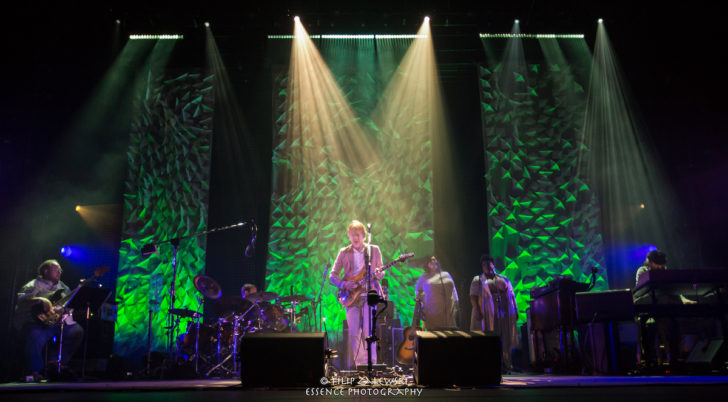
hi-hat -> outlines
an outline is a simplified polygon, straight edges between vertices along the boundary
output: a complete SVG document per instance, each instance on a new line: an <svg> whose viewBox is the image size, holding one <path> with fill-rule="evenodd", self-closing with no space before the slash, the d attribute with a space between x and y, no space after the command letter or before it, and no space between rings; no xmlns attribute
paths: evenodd
<svg viewBox="0 0 728 402"><path fill-rule="evenodd" d="M222 293L221 287L215 280L208 276L204 275L196 275L193 280L195 288L204 296L211 299L217 299L221 297Z"/></svg>

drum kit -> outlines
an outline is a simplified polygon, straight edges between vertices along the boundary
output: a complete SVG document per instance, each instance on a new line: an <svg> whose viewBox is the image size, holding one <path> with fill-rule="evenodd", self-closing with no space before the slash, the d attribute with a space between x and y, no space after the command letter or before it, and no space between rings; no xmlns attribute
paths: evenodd
<svg viewBox="0 0 728 402"><path fill-rule="evenodd" d="M205 275L199 275L194 278L195 289L207 300L214 301L213 313L205 313L212 315L211 319L205 320L209 316L187 309L173 309L168 311L180 319L188 319L187 331L179 336L177 343L177 353L187 360L197 359L195 367L199 366L207 377L218 371L226 376L239 374L237 352L240 341L245 335L253 333L267 333L298 332L299 322L309 313L309 306L303 306L309 302L313 302L311 298L301 295L291 295L283 297L273 292L258 292L246 295L243 290L241 296L223 296L221 286L212 278Z"/></svg>

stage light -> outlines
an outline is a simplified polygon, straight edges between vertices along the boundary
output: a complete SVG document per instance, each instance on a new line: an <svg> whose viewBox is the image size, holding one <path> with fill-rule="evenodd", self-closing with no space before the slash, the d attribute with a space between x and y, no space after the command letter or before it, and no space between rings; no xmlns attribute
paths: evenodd
<svg viewBox="0 0 728 402"><path fill-rule="evenodd" d="M430 21L430 17L429 16L425 16L424 19L425 22L429 22Z"/></svg>
<svg viewBox="0 0 728 402"><path fill-rule="evenodd" d="M129 40L170 40L183 39L183 35L171 35L167 34L159 35L145 34L140 35L129 35Z"/></svg>
<svg viewBox="0 0 728 402"><path fill-rule="evenodd" d="M320 35L321 40L322 39L374 39L375 35L369 34L333 34L329 35Z"/></svg>
<svg viewBox="0 0 728 402"><path fill-rule="evenodd" d="M519 24L520 23L519 19L515 19L514 22L515 24Z"/></svg>
<svg viewBox="0 0 728 402"><path fill-rule="evenodd" d="M82 208L80 205L76 205L75 207L75 211L78 212L80 212Z"/></svg>
<svg viewBox="0 0 728 402"><path fill-rule="evenodd" d="M299 16L295 16L294 19L296 22L300 22L300 20Z"/></svg>
<svg viewBox="0 0 728 402"><path fill-rule="evenodd" d="M206 21L205 23L204 21L204 26L206 27L210 27L210 23Z"/></svg>
<svg viewBox="0 0 728 402"><path fill-rule="evenodd" d="M640 208L643 209L645 208L645 204L640 204Z"/></svg>
<svg viewBox="0 0 728 402"><path fill-rule="evenodd" d="M504 33L496 34L486 33L482 33L478 35L481 38L505 38L509 39L511 38L534 39L583 39L585 35L581 34L522 34Z"/></svg>
<svg viewBox="0 0 728 402"><path fill-rule="evenodd" d="M117 25L122 23L121 22L119 19L118 19L115 20L115 21Z"/></svg>
<svg viewBox="0 0 728 402"><path fill-rule="evenodd" d="M599 18L598 21L599 24L603 23L603 19L601 18Z"/></svg>
<svg viewBox="0 0 728 402"><path fill-rule="evenodd" d="M61 255L67 258L71 256L72 254L72 248L69 246L62 246L60 250Z"/></svg>

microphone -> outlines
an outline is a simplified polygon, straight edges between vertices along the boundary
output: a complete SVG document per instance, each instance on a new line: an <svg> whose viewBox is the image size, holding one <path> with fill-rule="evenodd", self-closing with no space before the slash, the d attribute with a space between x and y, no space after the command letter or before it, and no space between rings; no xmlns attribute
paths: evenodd
<svg viewBox="0 0 728 402"><path fill-rule="evenodd" d="M254 222L255 221L251 219L251 224L250 222L251 228L251 232L250 243L246 246L245 251L245 257L250 258L254 257L255 251L255 243L257 232L257 228Z"/></svg>

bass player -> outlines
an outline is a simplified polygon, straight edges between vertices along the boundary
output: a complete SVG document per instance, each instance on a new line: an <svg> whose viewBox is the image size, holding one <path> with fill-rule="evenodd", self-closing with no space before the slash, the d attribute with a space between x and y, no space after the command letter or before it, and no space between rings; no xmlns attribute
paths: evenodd
<svg viewBox="0 0 728 402"><path fill-rule="evenodd" d="M52 307L52 302L66 296L70 291L69 287L60 280L62 272L60 264L56 260L50 259L40 264L38 268L38 277L25 284L19 291L17 300L15 326L21 330L22 339L26 340L23 369L27 379L32 376L35 381L43 379L42 373L44 365L42 354L43 347L52 337L60 334L60 325L47 325L48 321L44 322L43 318L50 317L52 321L53 316L64 312ZM63 318L63 345L61 365L66 366L83 340L84 330L69 315Z"/></svg>
<svg viewBox="0 0 728 402"><path fill-rule="evenodd" d="M379 269L382 265L382 259L380 250L378 246L363 242L367 235L367 228L360 222L354 219L347 228L347 235L350 241L350 245L340 249L329 278L330 282L341 290L345 290L356 293L359 289L360 291L354 302L346 307L347 322L349 331L348 340L347 364L351 369L357 365L367 365L367 354L365 348L365 340L368 335L371 316L371 311L367 303L367 288L366 283L361 287L355 278L366 276L366 264L371 262L371 271L372 277L369 283L369 289L374 289L382 296L381 286L379 281L384 275L384 271ZM372 362L376 363L376 343L372 343ZM345 277L340 278L342 270Z"/></svg>

